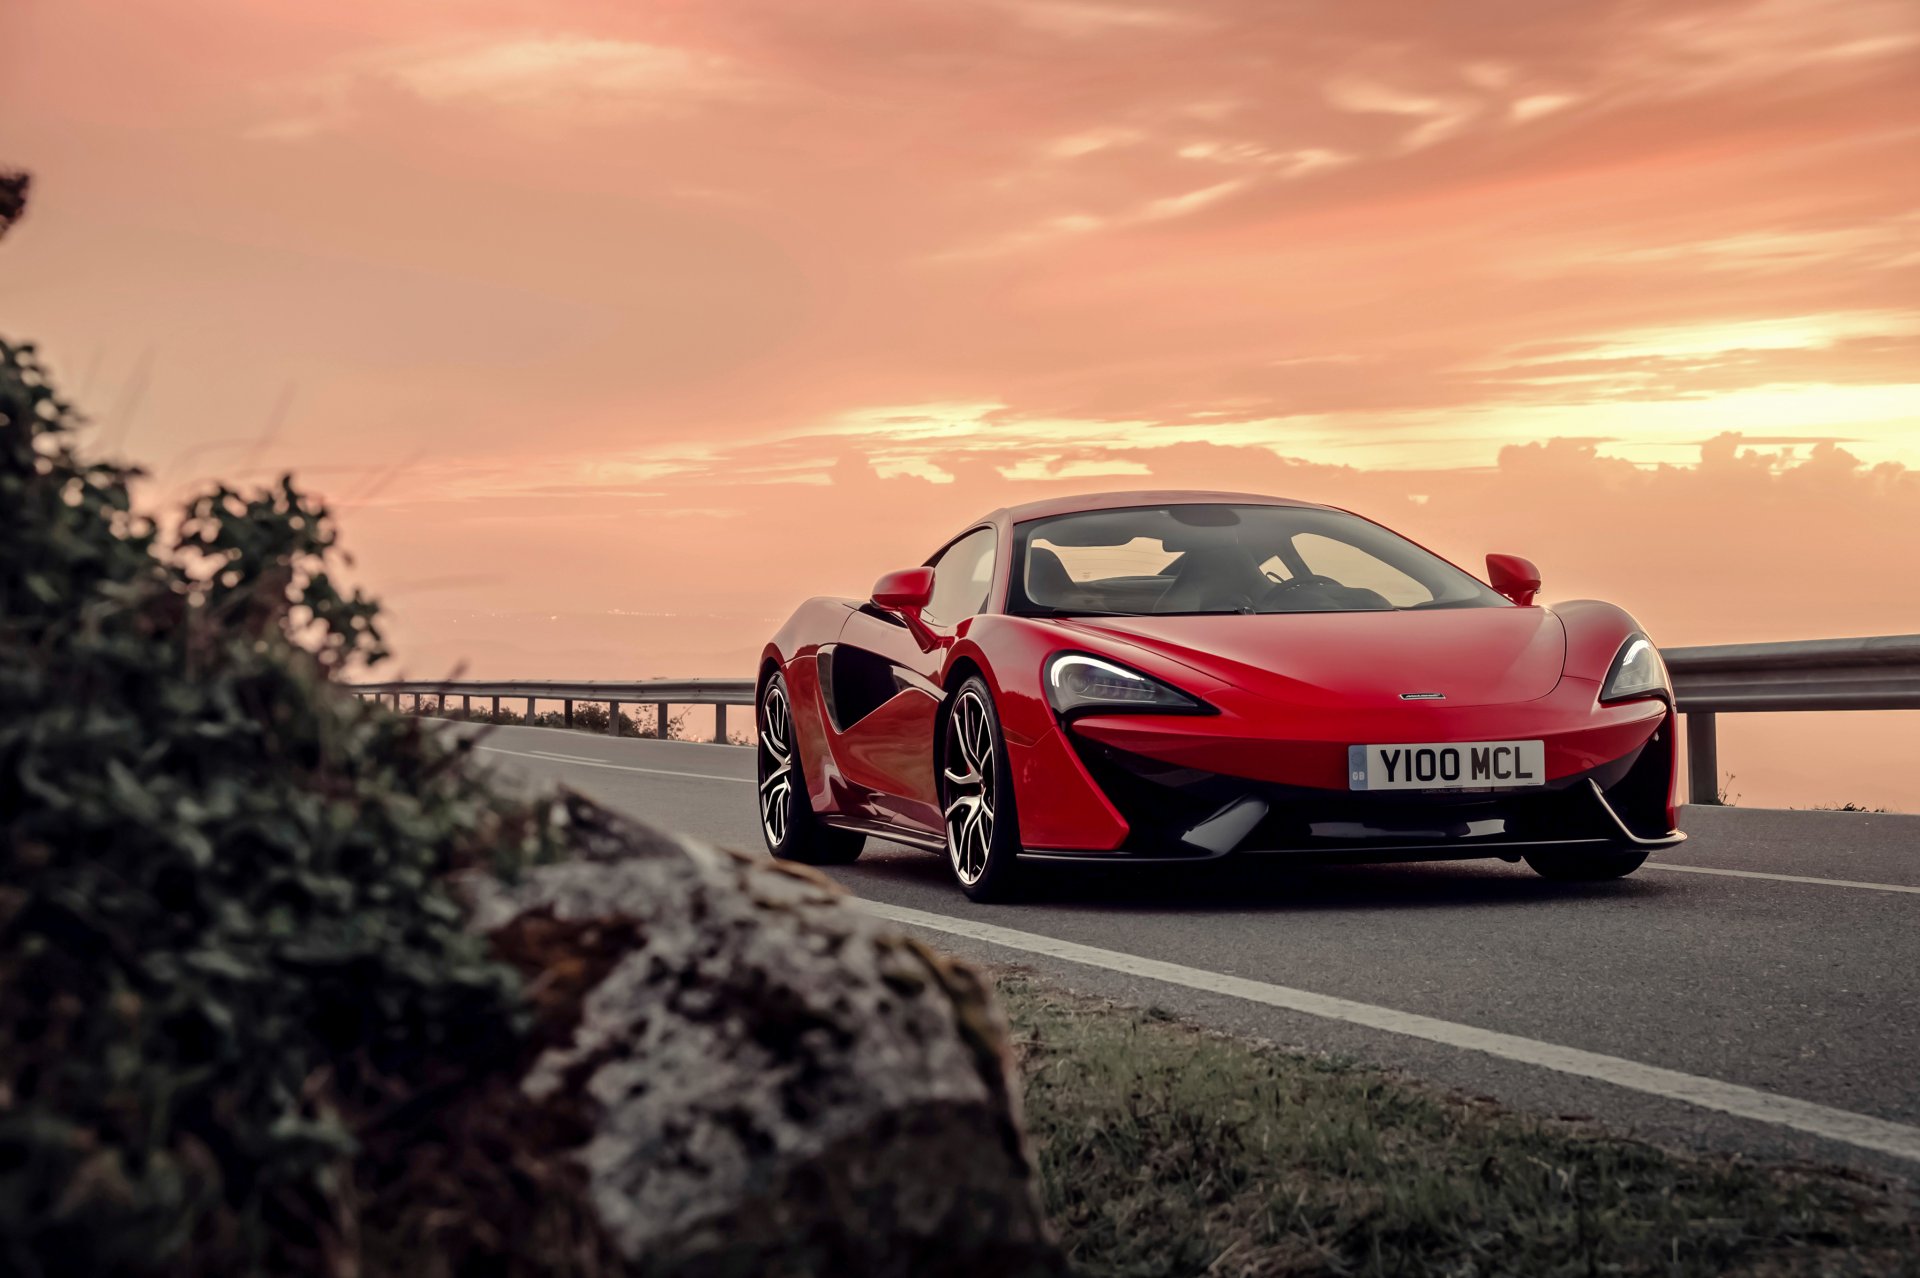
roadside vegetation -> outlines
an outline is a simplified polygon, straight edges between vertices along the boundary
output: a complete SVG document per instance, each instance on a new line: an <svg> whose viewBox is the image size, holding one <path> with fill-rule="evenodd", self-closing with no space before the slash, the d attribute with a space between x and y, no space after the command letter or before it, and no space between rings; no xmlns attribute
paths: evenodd
<svg viewBox="0 0 1920 1278"><path fill-rule="evenodd" d="M0 1273L10 1278L84 1278L96 1275L575 1275L602 1272L576 1169L534 1137L542 1121L514 1086L533 1047L522 973L467 929L449 877L477 869L506 874L558 854L560 808L497 795L457 741L343 693L336 680L383 657L376 605L342 586L329 512L288 481L253 492L213 486L164 522L143 515L131 499L136 470L86 457L75 444L83 419L57 392L32 346L0 340ZM24 184L0 180L0 231L12 214Z"/></svg>
<svg viewBox="0 0 1920 1278"><path fill-rule="evenodd" d="M610 718L607 705L596 702L575 702L570 723L563 710L537 710L530 715L504 707L496 714L489 709L465 709L451 705L442 705L427 696L403 697L401 710L410 715L474 723L566 729L609 736ZM618 736L655 738L658 734L657 712L648 708L638 712L621 711ZM687 740L686 711L668 716L666 737L670 740Z"/></svg>
<svg viewBox="0 0 1920 1278"><path fill-rule="evenodd" d="M1041 1171L1045 1205L1078 1274L1091 1278L1251 1278L1270 1275L1675 1275L1920 1274L1920 1222L1910 1190L1839 1172L1671 1152L1572 1123L1527 1118L1380 1071L1204 1032L1161 1013L1068 994L1017 969L999 969L996 989L1014 1027L1025 1086L1026 1119Z"/></svg>
<svg viewBox="0 0 1920 1278"><path fill-rule="evenodd" d="M423 696L403 696L401 710L410 715L501 726L527 726L569 730L604 736L609 734L609 713L605 703L579 701L575 703L571 723L563 710L537 710L530 716L503 706L497 714L489 708L466 709ZM658 738L658 712L646 708L637 712L621 711L618 737ZM706 740L689 736L687 725L687 710L683 707L680 712L668 715L666 736L668 740ZM726 744L744 746L753 745L753 738L740 729L730 729Z"/></svg>

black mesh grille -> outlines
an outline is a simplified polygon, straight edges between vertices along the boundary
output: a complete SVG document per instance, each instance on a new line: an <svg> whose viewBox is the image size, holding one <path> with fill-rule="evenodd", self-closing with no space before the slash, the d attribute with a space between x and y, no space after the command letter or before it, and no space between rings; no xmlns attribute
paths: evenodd
<svg viewBox="0 0 1920 1278"><path fill-rule="evenodd" d="M1068 733L1091 775L1131 826L1125 850L1162 856L1181 854L1180 837L1206 818L1248 794L1266 801L1269 813L1234 849L1243 852L1286 851L1362 855L1372 850L1456 848L1462 856L1484 846L1487 855L1498 855L1503 845L1619 839L1618 829L1593 797L1589 780L1597 782L1633 833L1649 838L1665 833L1665 802L1671 745L1666 728L1636 753L1578 776L1559 779L1543 789L1502 793L1343 792L1281 785L1173 766Z"/></svg>

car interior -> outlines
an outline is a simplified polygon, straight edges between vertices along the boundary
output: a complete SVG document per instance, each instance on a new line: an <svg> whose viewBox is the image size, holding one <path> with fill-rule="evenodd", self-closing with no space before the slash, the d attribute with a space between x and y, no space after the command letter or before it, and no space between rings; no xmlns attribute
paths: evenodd
<svg viewBox="0 0 1920 1278"><path fill-rule="evenodd" d="M1485 587L1449 564L1375 525L1344 512L1282 507L1183 506L1091 512L1041 522L1025 531L1022 612L1141 615L1363 611L1487 605L1498 600ZM1311 542L1313 558L1302 552Z"/></svg>

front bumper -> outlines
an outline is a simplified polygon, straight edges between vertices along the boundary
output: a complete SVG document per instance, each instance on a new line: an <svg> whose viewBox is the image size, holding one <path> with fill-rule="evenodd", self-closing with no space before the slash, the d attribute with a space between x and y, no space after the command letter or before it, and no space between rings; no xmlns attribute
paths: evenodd
<svg viewBox="0 0 1920 1278"><path fill-rule="evenodd" d="M1686 837L1673 828L1674 737L1671 711L1657 703L1642 703L1593 716L1538 718L1547 705L1470 733L1447 732L1443 717L1427 716L1411 731L1404 723L1330 724L1324 733L1252 739L1230 717L1156 722L1149 716L1105 717L1062 726L1061 734L1082 778L1101 796L1125 833L1099 847L1032 847L1029 854L1047 859L1189 861L1239 854L1273 854L1328 861L1406 861L1518 856L1543 850L1670 847ZM1354 741L1528 739L1536 735L1548 741L1549 782L1538 788L1471 791L1349 791L1321 774L1332 772L1344 781L1345 748Z"/></svg>

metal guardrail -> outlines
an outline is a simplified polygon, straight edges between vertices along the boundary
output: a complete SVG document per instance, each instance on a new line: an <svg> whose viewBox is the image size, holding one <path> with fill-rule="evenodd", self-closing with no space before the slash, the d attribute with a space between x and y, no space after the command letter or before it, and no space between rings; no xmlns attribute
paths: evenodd
<svg viewBox="0 0 1920 1278"><path fill-rule="evenodd" d="M1731 713L1920 709L1920 635L1874 637L1669 648L1661 651L1673 679L1677 709L1685 716L1690 803L1719 804L1717 715ZM566 722L571 725L574 701L609 703L609 731L618 732L621 705L657 706L656 735L666 736L671 705L712 705L716 711L715 741L726 741L726 707L753 705L755 685L752 679L692 679L615 683L403 681L354 685L356 694L391 698L397 708L403 695L437 696L443 710L448 696L458 696L469 713L473 697L490 698L496 715L503 699L525 699L529 718L537 701L561 701Z"/></svg>
<svg viewBox="0 0 1920 1278"><path fill-rule="evenodd" d="M1661 650L1674 682L1677 708L1686 716L1689 802L1708 805L1720 803L1716 715L1726 713L1920 709L1920 635L1873 637L1687 647Z"/></svg>
<svg viewBox="0 0 1920 1278"><path fill-rule="evenodd" d="M397 709L402 696L425 697L437 697L440 710L445 710L448 697L459 696L462 710L471 714L473 699L491 699L491 712L497 717L503 700L525 700L526 716L532 718L538 701L561 701L564 723L572 726L575 701L608 704L609 735L618 735L622 705L651 706L656 710L655 735L663 739L668 735L669 711L673 705L709 705L715 707L715 743L727 742L727 707L753 705L755 686L753 679L692 679L624 682L511 682L406 680L351 685L357 695L390 698Z"/></svg>

